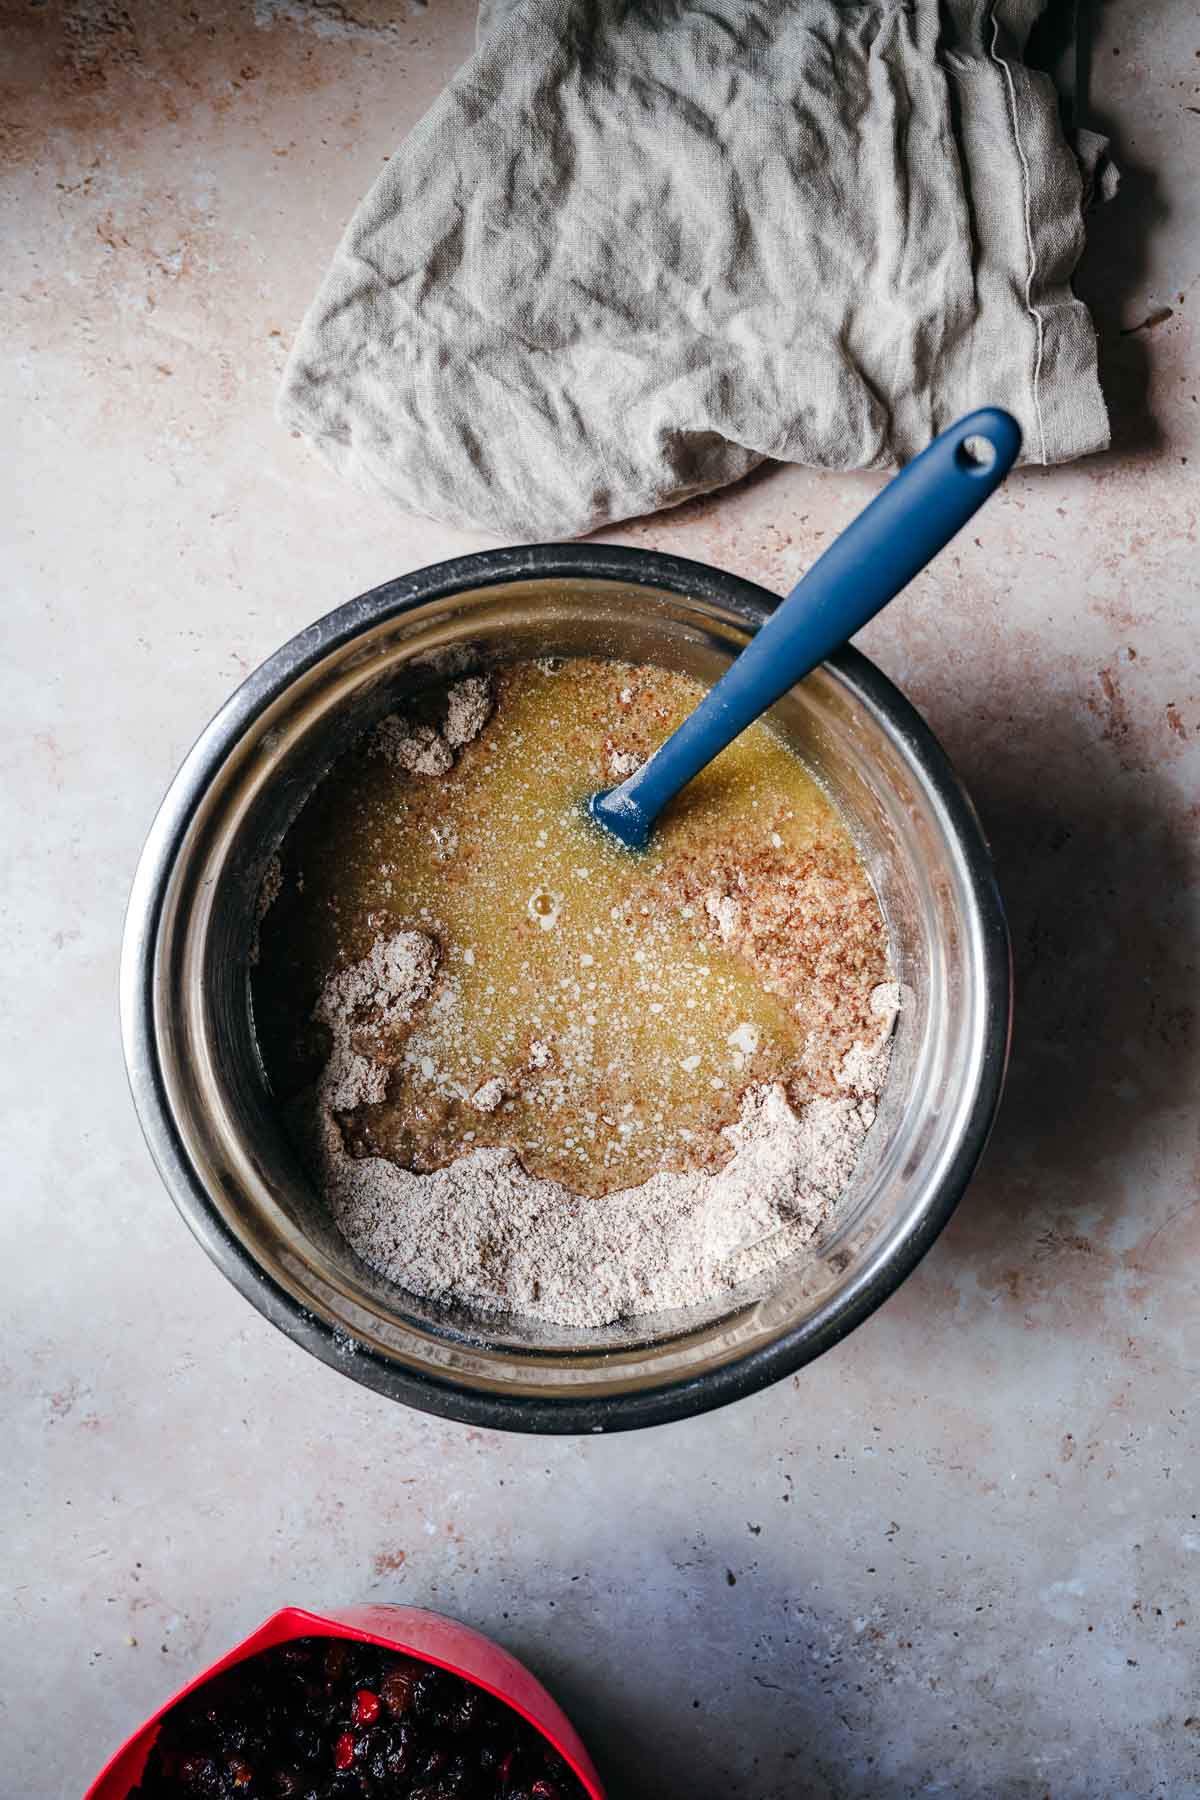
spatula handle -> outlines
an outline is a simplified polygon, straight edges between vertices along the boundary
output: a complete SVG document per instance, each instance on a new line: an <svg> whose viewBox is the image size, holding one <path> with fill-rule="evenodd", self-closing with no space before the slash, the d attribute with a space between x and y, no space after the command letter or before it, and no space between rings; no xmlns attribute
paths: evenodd
<svg viewBox="0 0 1200 1800"><path fill-rule="evenodd" d="M1004 479L1020 450L1021 434L1015 419L1000 409L985 407L956 422L898 474L818 559L689 717L639 771L594 804L594 811L628 843L643 842L660 809L740 732L872 618L948 543Z"/></svg>

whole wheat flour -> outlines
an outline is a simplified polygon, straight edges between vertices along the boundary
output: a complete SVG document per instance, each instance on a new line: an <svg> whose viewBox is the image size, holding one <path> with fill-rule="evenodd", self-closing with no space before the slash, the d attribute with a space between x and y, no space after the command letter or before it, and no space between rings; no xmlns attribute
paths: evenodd
<svg viewBox="0 0 1200 1800"><path fill-rule="evenodd" d="M409 773L431 777L443 775L453 766L456 751L477 737L490 716L493 704L490 684L486 677L469 676L451 685L446 694L445 716L440 729L428 723L414 723L401 714L390 714L379 723L372 736L371 751Z"/></svg>
<svg viewBox="0 0 1200 1800"><path fill-rule="evenodd" d="M661 1172L635 1187L590 1198L528 1173L512 1149L480 1148L429 1174L414 1173L378 1156L349 1154L338 1115L384 1095L397 1031L430 996L438 972L439 946L427 933L408 930L375 940L368 956L331 977L323 989L315 1014L331 1033L332 1047L315 1090L297 1104L295 1124L343 1236L366 1262L398 1284L430 1300L462 1302L481 1312L512 1312L570 1327L597 1327L628 1316L693 1305L745 1281L812 1244L824 1230L855 1168L886 1072L900 991L894 982L878 984L870 998L875 1037L855 1041L840 1063L837 1095L819 1095L795 1110L778 1082L748 1089L737 1121L725 1129L731 1156L718 1171ZM498 1099L485 1084L473 1098L482 1109Z"/></svg>

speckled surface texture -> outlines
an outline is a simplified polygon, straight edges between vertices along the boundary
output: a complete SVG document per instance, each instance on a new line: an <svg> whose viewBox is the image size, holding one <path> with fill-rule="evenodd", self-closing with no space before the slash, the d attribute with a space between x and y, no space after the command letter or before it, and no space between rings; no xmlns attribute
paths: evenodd
<svg viewBox="0 0 1200 1800"><path fill-rule="evenodd" d="M446 1426L388 1405L309 1359L259 1319L193 1245L147 1161L124 1089L114 985L125 888L157 798L195 732L242 674L298 627L357 590L482 541L399 517L345 489L272 423L271 406L285 347L352 205L473 37L466 0L200 0L192 7L85 0L4 0L0 124L4 156L4 853L3 1560L7 1583L0 1686L5 1794L75 1797L110 1749L167 1692L280 1603L393 1597L459 1612L527 1656L577 1718L621 1800L656 1797L1179 1796L1200 1786L1200 1206L1197 1202L1196 866L1200 691L1196 654L1200 24L1186 5L1104 6L1092 33L1091 118L1114 132L1126 179L1080 280L1098 315L1116 448L1073 469L1026 473L862 641L926 712L970 782L997 847L1018 961L1018 1027L1009 1096L984 1170L929 1260L870 1324L794 1382L699 1421L613 1441L513 1440ZM790 470L622 533L785 587L875 485Z"/></svg>

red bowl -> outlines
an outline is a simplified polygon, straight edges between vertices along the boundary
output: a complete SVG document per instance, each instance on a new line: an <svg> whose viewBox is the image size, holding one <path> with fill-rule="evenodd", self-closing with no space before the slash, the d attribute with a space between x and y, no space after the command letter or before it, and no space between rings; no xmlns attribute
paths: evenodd
<svg viewBox="0 0 1200 1800"><path fill-rule="evenodd" d="M413 1656L466 1679L509 1706L544 1736L579 1778L591 1800L606 1800L602 1784L578 1734L547 1691L515 1657L471 1628L425 1609L389 1604L367 1604L345 1608L325 1617L291 1606L276 1613L255 1632L173 1696L116 1753L86 1793L84 1800L125 1800L143 1772L161 1719L179 1700L220 1673L259 1652L300 1637L317 1636L365 1641Z"/></svg>

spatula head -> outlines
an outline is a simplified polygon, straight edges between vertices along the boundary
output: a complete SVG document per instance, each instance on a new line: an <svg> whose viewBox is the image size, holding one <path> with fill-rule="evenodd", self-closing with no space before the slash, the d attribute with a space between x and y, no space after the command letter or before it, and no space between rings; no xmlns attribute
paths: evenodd
<svg viewBox="0 0 1200 1800"><path fill-rule="evenodd" d="M587 801L587 812L590 819L624 847L631 849L643 849L648 840L652 823L634 798L625 792L625 783L614 788L596 793Z"/></svg>

